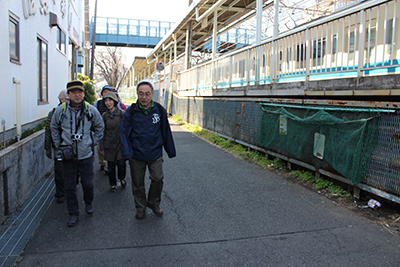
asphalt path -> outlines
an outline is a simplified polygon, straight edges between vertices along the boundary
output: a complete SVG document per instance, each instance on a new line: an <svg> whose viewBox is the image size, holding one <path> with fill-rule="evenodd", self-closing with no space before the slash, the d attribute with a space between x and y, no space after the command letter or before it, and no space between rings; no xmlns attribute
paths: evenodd
<svg viewBox="0 0 400 267"><path fill-rule="evenodd" d="M297 184L289 182L273 172L238 158L199 138L177 125L172 125L178 157L170 159L165 156L164 169L165 175L161 206L165 215L159 219L148 208L146 219L136 220L129 170L127 174L128 187L113 193L108 191L109 186L107 177L96 163L94 213L91 217L83 211L77 226L72 228L65 226L68 219L66 205L53 202L21 256L18 267L35 266L176 266L400 266L400 238L391 234L381 226L362 217L340 205ZM84 206L79 186L79 196L81 211ZM151 181L146 177L147 187Z"/></svg>

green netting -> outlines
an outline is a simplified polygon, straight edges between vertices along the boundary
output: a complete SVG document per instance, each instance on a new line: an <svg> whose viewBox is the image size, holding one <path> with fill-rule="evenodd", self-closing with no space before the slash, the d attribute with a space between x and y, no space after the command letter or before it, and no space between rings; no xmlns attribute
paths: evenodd
<svg viewBox="0 0 400 267"><path fill-rule="evenodd" d="M372 156L378 135L379 113L373 112L352 112L339 110L318 110L303 108L295 108L271 106L266 106L261 103L262 113L260 117L258 140L259 145L267 149L287 151L292 156L300 160L307 162L311 160L326 161L332 168L355 184L360 183L364 178Z"/></svg>

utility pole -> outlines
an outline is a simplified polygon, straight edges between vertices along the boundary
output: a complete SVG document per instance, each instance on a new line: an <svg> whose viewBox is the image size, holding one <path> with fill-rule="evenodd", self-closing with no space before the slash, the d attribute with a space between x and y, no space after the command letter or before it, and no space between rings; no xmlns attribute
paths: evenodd
<svg viewBox="0 0 400 267"><path fill-rule="evenodd" d="M91 66L89 78L92 80L93 80L94 72L94 61L95 43L96 31L96 27L97 9L97 0L95 2L94 23L93 21L92 43L92 47L91 62Z"/></svg>
<svg viewBox="0 0 400 267"><path fill-rule="evenodd" d="M89 76L89 69L90 53L90 49L89 51L90 45L90 32L89 13L89 0L85 0L84 3L84 45L83 49L84 53L84 57L85 75L88 76Z"/></svg>

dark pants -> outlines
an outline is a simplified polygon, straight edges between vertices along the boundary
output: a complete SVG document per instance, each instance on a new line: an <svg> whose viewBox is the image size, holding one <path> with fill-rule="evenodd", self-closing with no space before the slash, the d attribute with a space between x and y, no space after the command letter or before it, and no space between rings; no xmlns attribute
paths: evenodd
<svg viewBox="0 0 400 267"><path fill-rule="evenodd" d="M162 189L163 189L163 179L164 177L162 165L163 163L163 157L161 157L154 161L147 162L131 159L129 160L132 180L132 189L135 201L135 205L137 210L145 210L147 206L153 207L157 207L160 205ZM146 200L145 180L146 166L149 169L151 182L148 194L147 202Z"/></svg>
<svg viewBox="0 0 400 267"><path fill-rule="evenodd" d="M118 179L121 180L125 179L126 173L126 165L125 160L121 159L122 160L117 160L116 164L115 162L108 161L108 172L109 182L111 186L116 186L116 165L118 168Z"/></svg>
<svg viewBox="0 0 400 267"><path fill-rule="evenodd" d="M94 176L94 156L86 159L80 160L74 160L62 161L64 178L65 184L65 192L67 203L67 208L70 215L79 215L79 207L76 193L77 179L78 172L80 174L84 201L86 205L92 204L93 198L93 192L94 186L93 182Z"/></svg>
<svg viewBox="0 0 400 267"><path fill-rule="evenodd" d="M65 195L64 188L64 182L62 169L62 165L61 161L54 159L55 178L55 182L56 190L55 197L62 197Z"/></svg>

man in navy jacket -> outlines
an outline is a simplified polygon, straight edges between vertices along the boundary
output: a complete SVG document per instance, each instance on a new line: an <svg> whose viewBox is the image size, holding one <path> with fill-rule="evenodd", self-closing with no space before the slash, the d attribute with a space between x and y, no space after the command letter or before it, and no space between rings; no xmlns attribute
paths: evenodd
<svg viewBox="0 0 400 267"><path fill-rule="evenodd" d="M132 181L132 189L135 201L137 219L143 219L146 215L146 207L150 207L156 216L163 216L163 211L160 207L161 198L161 194L163 186L163 149L163 146L170 159L176 156L175 146L166 111L160 104L152 100L154 89L152 83L145 81L141 81L137 86L137 92L138 100L136 104L133 104L125 111L120 128L121 152L123 159L129 159ZM146 167L149 169L151 182L148 194L147 201L144 180L146 171Z"/></svg>

